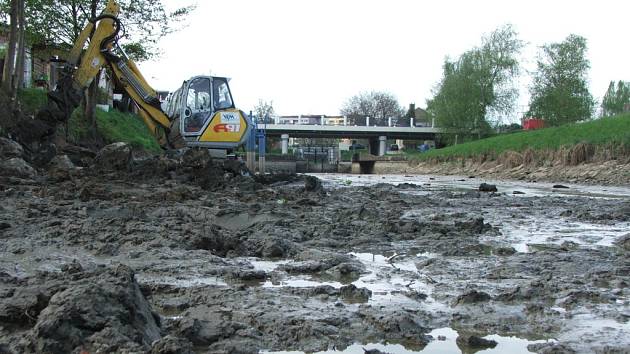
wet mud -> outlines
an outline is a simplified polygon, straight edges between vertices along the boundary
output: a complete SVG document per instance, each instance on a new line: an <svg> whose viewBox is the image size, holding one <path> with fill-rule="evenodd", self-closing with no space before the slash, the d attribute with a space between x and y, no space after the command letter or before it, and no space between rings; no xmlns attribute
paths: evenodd
<svg viewBox="0 0 630 354"><path fill-rule="evenodd" d="M559 193L549 186L467 178L446 180L435 176L361 177L353 176L246 176L238 165L221 164L195 152L158 158L139 156L121 145L95 158L106 163L80 168L78 160L24 176L0 176L0 353L95 353L99 352L194 353L322 352L369 353L509 353L624 353L630 351L630 189L585 189L570 184ZM497 192L479 192L481 182L497 185Z"/></svg>

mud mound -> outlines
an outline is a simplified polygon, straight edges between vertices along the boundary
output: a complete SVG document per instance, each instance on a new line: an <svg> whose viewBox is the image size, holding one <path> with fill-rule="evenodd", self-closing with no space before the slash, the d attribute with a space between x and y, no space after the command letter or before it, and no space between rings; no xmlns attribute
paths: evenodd
<svg viewBox="0 0 630 354"><path fill-rule="evenodd" d="M51 353L67 353L79 351L97 352L142 351L148 349L152 342L160 338L160 331L150 307L134 278L134 273L130 268L121 265L116 268L81 280L54 294L45 308L40 312L35 325L27 336L24 345L19 351Z"/></svg>

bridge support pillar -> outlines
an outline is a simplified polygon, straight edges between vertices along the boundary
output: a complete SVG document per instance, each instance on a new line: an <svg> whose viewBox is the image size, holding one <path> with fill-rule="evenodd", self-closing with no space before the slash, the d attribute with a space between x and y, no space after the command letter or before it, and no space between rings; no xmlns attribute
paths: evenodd
<svg viewBox="0 0 630 354"><path fill-rule="evenodd" d="M379 136L379 143L378 156L384 156L386 152L386 147L387 137L385 136Z"/></svg>
<svg viewBox="0 0 630 354"><path fill-rule="evenodd" d="M288 153L289 138L289 134L282 134L281 137L281 145L282 155L287 155Z"/></svg>

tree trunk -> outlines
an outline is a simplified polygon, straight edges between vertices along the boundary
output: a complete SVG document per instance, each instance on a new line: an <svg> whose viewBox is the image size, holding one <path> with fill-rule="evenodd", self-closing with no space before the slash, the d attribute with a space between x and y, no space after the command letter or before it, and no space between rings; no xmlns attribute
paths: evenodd
<svg viewBox="0 0 630 354"><path fill-rule="evenodd" d="M23 88L24 84L25 55L26 49L25 44L25 25L26 27L24 12L24 0L18 0L18 39L19 37L18 43L16 63L16 79L14 87L15 87L13 94L16 95L19 89Z"/></svg>
<svg viewBox="0 0 630 354"><path fill-rule="evenodd" d="M85 117L87 128L88 135L88 139L92 142L98 143L99 138L97 128L97 124L96 120L95 111L97 102L98 90L98 85L101 76L101 72L99 72L94 79L87 90L87 93L85 99Z"/></svg>
<svg viewBox="0 0 630 354"><path fill-rule="evenodd" d="M87 91L85 102L85 118L87 127L88 135L88 139L94 143L98 144L99 138L95 113L96 106L97 102L98 88L99 81L100 83L101 72L99 72L94 78ZM98 0L91 0L91 15L93 18L96 17L96 12Z"/></svg>
<svg viewBox="0 0 630 354"><path fill-rule="evenodd" d="M10 19L10 25L9 44L6 56L4 72L3 73L3 87L10 96L13 97L13 79L15 71L15 60L17 36L17 28L18 0L11 0Z"/></svg>

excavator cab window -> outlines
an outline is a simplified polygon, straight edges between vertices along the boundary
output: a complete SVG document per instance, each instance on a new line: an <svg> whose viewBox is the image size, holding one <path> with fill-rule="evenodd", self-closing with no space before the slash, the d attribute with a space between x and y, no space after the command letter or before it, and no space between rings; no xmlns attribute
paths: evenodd
<svg viewBox="0 0 630 354"><path fill-rule="evenodd" d="M203 127L212 114L213 109L211 103L211 82L209 78L196 78L189 84L186 99L186 106L184 110L184 131L187 133L200 133Z"/></svg>
<svg viewBox="0 0 630 354"><path fill-rule="evenodd" d="M216 76L213 80L213 93L215 110L221 110L225 109L234 108L234 106L228 84L227 79L223 78L217 78Z"/></svg>

